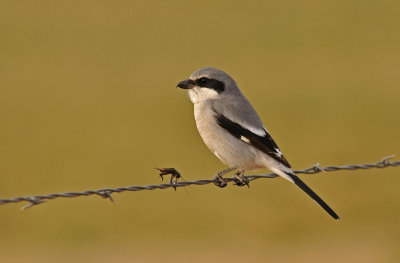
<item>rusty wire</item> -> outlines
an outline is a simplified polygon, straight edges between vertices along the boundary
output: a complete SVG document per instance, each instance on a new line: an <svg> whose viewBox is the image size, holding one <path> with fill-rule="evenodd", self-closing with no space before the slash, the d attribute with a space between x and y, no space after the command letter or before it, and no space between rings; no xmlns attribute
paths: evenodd
<svg viewBox="0 0 400 263"><path fill-rule="evenodd" d="M113 201L111 194L116 193L120 193L128 191L134 191L149 190L185 187L191 185L204 185L213 183L218 185L219 181L216 179L206 179L191 181L178 181L181 177L179 173L172 168L159 169L161 177L171 173L171 178L170 183L154 185L140 186L132 186L112 188L106 188L95 190L90 190L79 192L56 193L45 195L38 195L12 198L8 199L0 199L0 205L8 204L10 203L29 202L30 203L21 209L26 209L36 205L41 204L48 200L52 200L58 198L69 198L96 195L109 199ZM316 174L324 171L327 172L342 170L352 170L376 168L382 168L400 166L400 161L389 161L395 156L389 156L376 163L356 165L334 166L330 166L322 167L318 164L312 166L312 167L302 170L294 170L294 173L299 174ZM279 177L275 174L271 173L270 174L256 175L250 175L244 176L250 181L263 178L272 178ZM223 179L227 182L234 182L236 179L232 177Z"/></svg>

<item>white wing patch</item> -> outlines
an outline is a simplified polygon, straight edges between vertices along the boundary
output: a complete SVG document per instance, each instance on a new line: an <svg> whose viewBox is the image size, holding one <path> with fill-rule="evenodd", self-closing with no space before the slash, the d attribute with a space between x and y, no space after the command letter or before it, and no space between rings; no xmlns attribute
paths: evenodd
<svg viewBox="0 0 400 263"><path fill-rule="evenodd" d="M264 130L252 127L249 127L245 125L242 125L242 126L250 131L255 134L262 137L266 135L266 132Z"/></svg>
<svg viewBox="0 0 400 263"><path fill-rule="evenodd" d="M262 137L266 135L266 134L265 130L254 127L249 126L244 123L241 122L237 120L235 120L239 125L255 134Z"/></svg>
<svg viewBox="0 0 400 263"><path fill-rule="evenodd" d="M282 154L279 148L275 148L276 153L275 153L280 159L282 156Z"/></svg>
<svg viewBox="0 0 400 263"><path fill-rule="evenodd" d="M250 143L250 140L247 138L243 136L241 136L240 139L246 143Z"/></svg>

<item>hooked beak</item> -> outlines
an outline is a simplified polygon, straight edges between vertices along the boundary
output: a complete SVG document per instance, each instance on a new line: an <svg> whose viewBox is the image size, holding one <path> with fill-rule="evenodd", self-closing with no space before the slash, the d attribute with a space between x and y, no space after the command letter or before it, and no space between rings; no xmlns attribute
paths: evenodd
<svg viewBox="0 0 400 263"><path fill-rule="evenodd" d="M190 79L185 79L187 80L182 81L177 84L177 87L184 89L190 89L194 88L195 84L195 82L194 81Z"/></svg>

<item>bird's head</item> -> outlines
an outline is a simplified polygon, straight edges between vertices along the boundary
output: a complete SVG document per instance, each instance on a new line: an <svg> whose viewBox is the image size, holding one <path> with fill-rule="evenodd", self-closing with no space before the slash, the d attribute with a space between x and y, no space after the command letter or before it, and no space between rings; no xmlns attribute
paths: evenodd
<svg viewBox="0 0 400 263"><path fill-rule="evenodd" d="M192 73L189 78L178 83L177 87L184 89L188 89L189 96L192 102L195 103L203 102L207 100L214 100L222 98L227 95L238 90L237 86L234 80L226 73L221 70L214 68L210 67L206 67L197 70Z"/></svg>

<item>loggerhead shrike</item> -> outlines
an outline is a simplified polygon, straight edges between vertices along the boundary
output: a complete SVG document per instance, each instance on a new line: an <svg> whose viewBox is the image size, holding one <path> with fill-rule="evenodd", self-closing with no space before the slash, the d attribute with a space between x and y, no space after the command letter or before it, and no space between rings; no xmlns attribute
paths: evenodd
<svg viewBox="0 0 400 263"><path fill-rule="evenodd" d="M198 130L205 144L229 168L217 174L216 178L221 181L221 187L227 185L221 176L233 170L237 169L235 177L241 185L248 184L243 176L244 171L262 168L267 168L278 175L297 185L314 200L334 218L339 219L338 215L290 169L290 164L283 155L275 142L264 127L258 115L247 99L243 96L236 83L229 75L218 69L210 67L206 67L194 71L189 78L178 83L177 87L188 90L189 96L194 105L194 115Z"/></svg>

